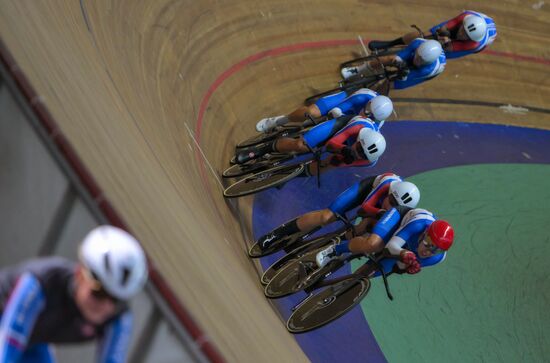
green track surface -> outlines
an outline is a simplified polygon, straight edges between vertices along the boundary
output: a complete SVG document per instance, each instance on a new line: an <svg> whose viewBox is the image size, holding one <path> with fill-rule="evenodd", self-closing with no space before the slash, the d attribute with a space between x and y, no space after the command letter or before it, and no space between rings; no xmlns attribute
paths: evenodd
<svg viewBox="0 0 550 363"><path fill-rule="evenodd" d="M390 287L395 298L392 303L387 299L381 279L374 279L370 294L362 303L362 309L376 338L389 362L550 362L550 165L483 164L448 168L431 171L408 178L418 185L422 193L420 207L433 211L439 218L448 219L454 226L456 235L455 244L441 264L427 268L416 275L397 275L389 277Z"/></svg>

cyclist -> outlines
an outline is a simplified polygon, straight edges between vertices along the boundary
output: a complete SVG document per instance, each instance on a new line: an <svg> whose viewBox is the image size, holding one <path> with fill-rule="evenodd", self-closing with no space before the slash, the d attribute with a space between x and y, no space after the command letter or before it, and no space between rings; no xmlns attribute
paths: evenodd
<svg viewBox="0 0 550 363"><path fill-rule="evenodd" d="M400 219L400 212L395 208L386 213L374 227L372 233L367 237L357 237L337 245L332 245L320 251L315 258L319 267L323 266L332 260L350 253L356 254L361 253L370 253L381 252L385 247L393 255L399 256L399 261L392 259L383 259L381 262L386 273L392 271L400 273L405 272L412 274L420 272L421 268L436 264L444 260L447 250L452 246L454 238L454 230L447 221L437 220L431 212L423 209L411 209Z"/></svg>
<svg viewBox="0 0 550 363"><path fill-rule="evenodd" d="M385 173L379 175L366 178L356 183L342 193L325 209L309 212L282 225L258 239L258 243L261 249L266 249L276 241L289 235L299 232L306 232L311 233L337 220L337 215L343 215L356 207L361 206L357 213L360 217L365 217L363 222L356 228L356 232L360 233L388 210L397 205L413 208L419 203L420 193L417 187L412 183L404 181L397 175L393 173Z"/></svg>
<svg viewBox="0 0 550 363"><path fill-rule="evenodd" d="M60 257L48 257L29 260L17 265L0 270L0 361L12 363L55 362L49 343L74 343L98 339L97 362L125 362L132 328L132 317L127 304L128 300L142 290L148 275L146 257L137 240L123 230L110 226L99 226L87 234L80 247L78 264Z"/></svg>
<svg viewBox="0 0 550 363"><path fill-rule="evenodd" d="M367 88L362 88L350 94L344 91L320 98L313 105L299 107L299 108L287 115L265 118L259 121L256 126L256 131L266 133L277 126L281 126L291 122L301 122L306 120L307 114L315 118L329 115L334 118L344 115L358 115L363 109L366 116L378 122L382 122L388 118L393 113L393 105L391 100L387 97Z"/></svg>
<svg viewBox="0 0 550 363"><path fill-rule="evenodd" d="M396 54L392 55L381 56L375 59L366 62L358 66L345 67L341 69L342 78L352 80L359 77L363 74L375 73L380 71L382 66L395 66L400 69L400 73L399 77L391 82L390 87L394 89L404 89L418 84L433 78L443 72L446 64L446 58L441 45L438 41L416 38L405 48Z"/></svg>
<svg viewBox="0 0 550 363"><path fill-rule="evenodd" d="M378 125L364 116L341 116L341 117L321 123L298 138L278 138L273 141L248 148L237 153L236 162L242 164L271 152L286 153L306 153L316 148L322 148L323 151L327 151L330 155L319 161L319 169L321 173L337 167L348 166L362 166L371 167L375 165L380 156L384 153L386 146L385 138L379 131ZM305 177L316 175L317 167L317 162L312 162L306 167L300 177Z"/></svg>
<svg viewBox="0 0 550 363"><path fill-rule="evenodd" d="M497 35L496 26L494 20L483 13L467 10L460 14L454 18L433 27L425 33L427 38L437 39L442 45L448 59L458 58L470 54L476 53L481 51L486 47L493 43ZM379 41L375 40L368 43L371 50L388 48L399 45L408 45L419 36L419 32L414 31L392 41Z"/></svg>

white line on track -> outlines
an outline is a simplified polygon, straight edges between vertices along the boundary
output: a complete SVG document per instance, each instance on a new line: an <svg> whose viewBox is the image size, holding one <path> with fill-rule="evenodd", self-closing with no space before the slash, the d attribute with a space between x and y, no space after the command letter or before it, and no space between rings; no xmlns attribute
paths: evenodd
<svg viewBox="0 0 550 363"><path fill-rule="evenodd" d="M202 149L198 143L196 139L194 134L189 127L185 121L184 124L189 134L193 140L200 153L210 169L215 178L220 186L222 190L226 189L224 188L222 183L214 169L209 161L205 155Z"/></svg>

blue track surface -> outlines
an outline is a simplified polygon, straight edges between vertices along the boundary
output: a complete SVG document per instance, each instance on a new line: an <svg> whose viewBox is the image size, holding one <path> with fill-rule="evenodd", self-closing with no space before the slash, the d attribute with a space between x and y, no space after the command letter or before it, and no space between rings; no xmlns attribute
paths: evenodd
<svg viewBox="0 0 550 363"><path fill-rule="evenodd" d="M256 239L284 222L309 211L326 208L336 197L342 191L364 177L390 171L402 176L407 177L426 171L451 166L486 163L531 163L550 164L550 131L509 126L467 123L441 122L402 121L385 123L383 130L388 145L385 153L375 168L345 168L322 175L322 190L317 189L315 178L303 179L296 179L288 183L280 190L269 190L259 194L255 198L253 209L253 232ZM297 340L312 362L331 362L335 361L354 362L384 362L385 359L365 319L362 310L358 307L340 319L316 331L296 336ZM290 314L290 309L306 295L302 293L275 301L282 316L286 320ZM282 253L263 258L261 262L264 269L283 255Z"/></svg>

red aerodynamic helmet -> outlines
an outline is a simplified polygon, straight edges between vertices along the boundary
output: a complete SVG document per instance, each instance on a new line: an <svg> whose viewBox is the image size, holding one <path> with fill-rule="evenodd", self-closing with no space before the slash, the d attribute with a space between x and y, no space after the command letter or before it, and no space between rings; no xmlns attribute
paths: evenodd
<svg viewBox="0 0 550 363"><path fill-rule="evenodd" d="M444 220L436 220L429 226L427 232L430 238L434 245L441 249L446 251L452 246L454 238L454 230L448 222Z"/></svg>

